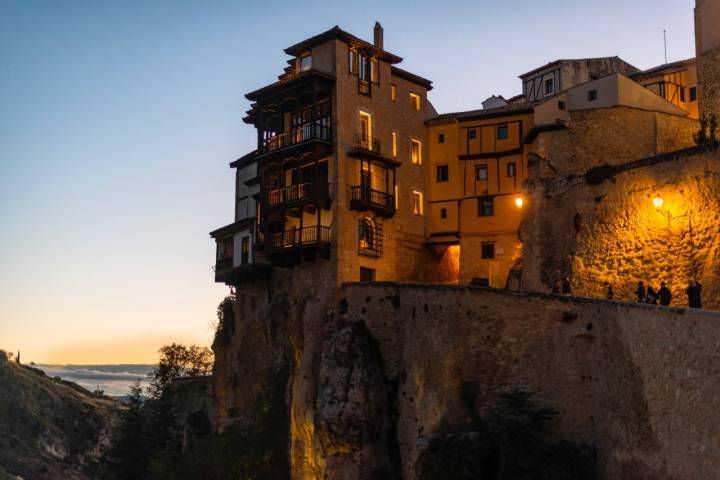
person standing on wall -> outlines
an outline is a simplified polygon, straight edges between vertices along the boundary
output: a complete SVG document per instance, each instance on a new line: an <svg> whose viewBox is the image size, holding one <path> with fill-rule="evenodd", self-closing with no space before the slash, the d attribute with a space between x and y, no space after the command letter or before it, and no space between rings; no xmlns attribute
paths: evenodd
<svg viewBox="0 0 720 480"><path fill-rule="evenodd" d="M614 293L611 285L606 281L604 285L605 298L609 300L612 300L614 296Z"/></svg>
<svg viewBox="0 0 720 480"><path fill-rule="evenodd" d="M639 281L638 284L636 291L637 298L637 302L640 303L645 303L646 299L646 290L643 281Z"/></svg>
<svg viewBox="0 0 720 480"><path fill-rule="evenodd" d="M661 287L658 292L658 296L660 301L660 305L666 306L670 305L672 298L672 293L667 287L665 282L661 282Z"/></svg>
<svg viewBox="0 0 720 480"><path fill-rule="evenodd" d="M646 303L649 304L657 305L657 295L652 286L648 286L647 289Z"/></svg>
<svg viewBox="0 0 720 480"><path fill-rule="evenodd" d="M688 287L685 291L688 297L688 304L690 308L702 308L701 295L701 291L702 287L701 284L693 279L691 279L689 283Z"/></svg>

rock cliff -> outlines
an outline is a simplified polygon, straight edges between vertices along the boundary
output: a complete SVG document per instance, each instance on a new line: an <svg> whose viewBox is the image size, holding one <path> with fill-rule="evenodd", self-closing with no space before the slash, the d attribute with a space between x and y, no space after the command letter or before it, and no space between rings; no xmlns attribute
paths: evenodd
<svg viewBox="0 0 720 480"><path fill-rule="evenodd" d="M98 457L101 449L109 440L109 431L121 407L120 403L107 397L97 397L76 384L47 377L41 370L7 361L4 351L0 354L0 479L4 470L9 475L18 476L25 480L83 480L92 478L86 471L92 460Z"/></svg>

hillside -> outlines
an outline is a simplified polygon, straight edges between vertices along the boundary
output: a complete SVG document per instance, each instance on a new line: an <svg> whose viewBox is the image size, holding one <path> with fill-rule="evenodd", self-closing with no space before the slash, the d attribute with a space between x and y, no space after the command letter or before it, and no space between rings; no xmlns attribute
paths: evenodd
<svg viewBox="0 0 720 480"><path fill-rule="evenodd" d="M4 353L0 351L0 479L5 472L19 476L25 480L48 480L52 479L83 480L90 477L82 472L92 458L99 454L100 446L107 443L109 429L121 407L121 403L106 397L97 397L74 383L48 377L41 370L7 361Z"/></svg>

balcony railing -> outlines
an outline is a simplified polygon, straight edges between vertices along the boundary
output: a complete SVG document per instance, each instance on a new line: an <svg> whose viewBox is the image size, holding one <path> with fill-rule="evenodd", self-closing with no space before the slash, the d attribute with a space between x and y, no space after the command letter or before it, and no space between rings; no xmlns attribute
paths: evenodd
<svg viewBox="0 0 720 480"><path fill-rule="evenodd" d="M372 137L362 133L357 134L357 143L359 147L379 154L381 147L380 141L378 138Z"/></svg>
<svg viewBox="0 0 720 480"><path fill-rule="evenodd" d="M268 192L268 205L276 205L295 202L309 199L313 192L312 183L303 183L301 184L293 185L274 190Z"/></svg>
<svg viewBox="0 0 720 480"><path fill-rule="evenodd" d="M320 244L329 244L331 240L331 232L330 227L322 226L312 226L299 229L294 229L276 233L269 235L268 249L275 250L283 250L309 246Z"/></svg>
<svg viewBox="0 0 720 480"><path fill-rule="evenodd" d="M215 267L215 273L222 273L231 270L233 267L233 256L223 257L224 258L217 259Z"/></svg>
<svg viewBox="0 0 720 480"><path fill-rule="evenodd" d="M296 145L311 140L316 140L331 141L331 127L315 122L313 123L307 123L292 129L287 132L280 133L266 139L262 147L263 152L273 151Z"/></svg>
<svg viewBox="0 0 720 480"><path fill-rule="evenodd" d="M375 207L379 209L390 211L394 211L395 207L394 199L394 195L365 186L353 186L351 189L351 202L359 202L367 207Z"/></svg>

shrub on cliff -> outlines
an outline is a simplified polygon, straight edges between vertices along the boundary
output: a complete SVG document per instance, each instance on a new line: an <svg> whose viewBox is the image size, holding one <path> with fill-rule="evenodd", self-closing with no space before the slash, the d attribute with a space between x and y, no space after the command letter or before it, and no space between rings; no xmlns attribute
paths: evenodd
<svg viewBox="0 0 720 480"><path fill-rule="evenodd" d="M217 316L218 320L213 345L227 345L235 331L235 316L234 311L235 301L235 297L231 296L226 296L217 308Z"/></svg>
<svg viewBox="0 0 720 480"><path fill-rule="evenodd" d="M549 424L557 414L554 410L540 405L529 392L516 391L502 395L496 405L484 416L478 414L471 405L468 411L474 420L467 430L433 437L421 455L418 466L418 477L422 480L466 479L481 480L580 480L593 478L591 452L589 448L565 441L553 441L549 431Z"/></svg>
<svg viewBox="0 0 720 480"><path fill-rule="evenodd" d="M704 114L700 121L700 129L693 137L696 144L701 147L705 147L710 149L717 148L720 144L720 140L718 137L718 122L716 114L712 114L708 119Z"/></svg>

